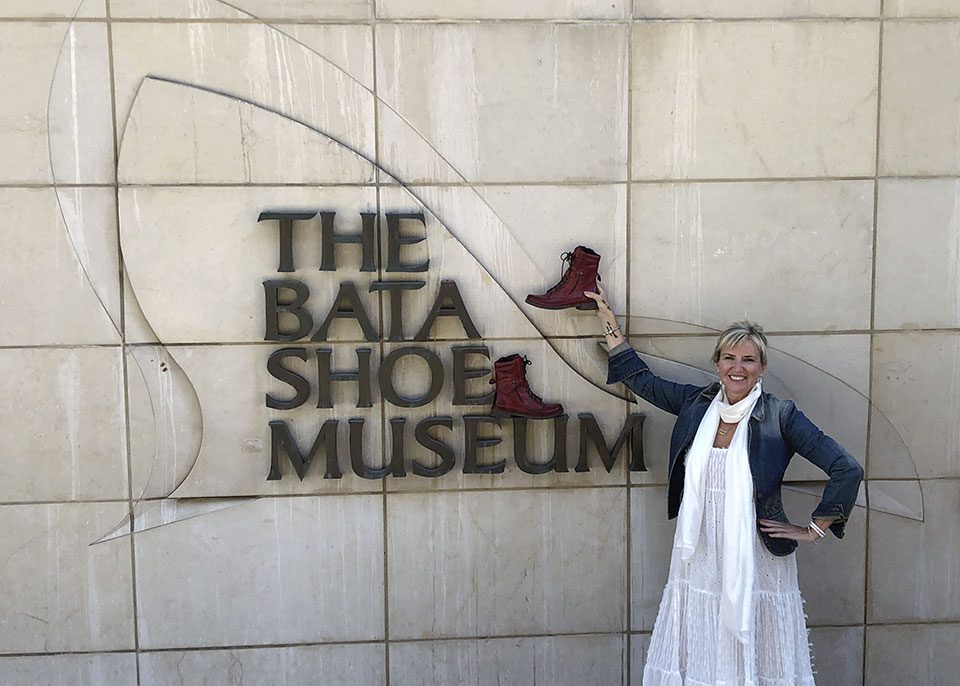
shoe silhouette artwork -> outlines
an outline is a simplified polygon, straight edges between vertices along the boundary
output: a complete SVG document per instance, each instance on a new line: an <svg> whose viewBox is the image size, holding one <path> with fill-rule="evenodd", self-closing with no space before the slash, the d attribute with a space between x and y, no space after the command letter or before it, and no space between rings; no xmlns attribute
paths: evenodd
<svg viewBox="0 0 960 686"><path fill-rule="evenodd" d="M553 418L563 413L563 406L558 403L546 403L530 389L526 376L525 369L531 362L517 353L497 359L494 365L494 378L489 382L496 385L491 415L495 417L521 417L535 419Z"/></svg>
<svg viewBox="0 0 960 686"><path fill-rule="evenodd" d="M567 251L561 255L562 260L570 263L559 282L541 295L530 294L526 298L527 303L539 308L555 310L573 307L583 310L594 310L598 308L595 302L582 294L586 291L597 292L598 268L601 256L590 248L583 246L577 246L572 253Z"/></svg>

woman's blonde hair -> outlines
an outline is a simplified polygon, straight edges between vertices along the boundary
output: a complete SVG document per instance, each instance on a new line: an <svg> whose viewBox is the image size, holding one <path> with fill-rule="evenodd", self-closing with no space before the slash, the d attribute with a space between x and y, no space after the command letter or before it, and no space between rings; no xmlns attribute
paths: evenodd
<svg viewBox="0 0 960 686"><path fill-rule="evenodd" d="M739 345L742 341L747 340L753 342L759 351L761 364L765 368L767 364L767 340L762 326L750 321L744 320L730 324L717 338L712 357L714 364L718 363L723 350Z"/></svg>

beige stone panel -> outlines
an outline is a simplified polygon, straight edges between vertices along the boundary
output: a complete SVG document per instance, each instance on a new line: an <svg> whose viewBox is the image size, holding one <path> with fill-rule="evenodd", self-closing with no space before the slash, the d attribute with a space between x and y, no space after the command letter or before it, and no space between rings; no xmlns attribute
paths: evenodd
<svg viewBox="0 0 960 686"><path fill-rule="evenodd" d="M8 428L0 434L0 502L118 499L126 497L126 456L124 435L123 382L119 348L106 348L10 349L0 350L0 372L6 391L0 404L0 424Z"/></svg>
<svg viewBox="0 0 960 686"><path fill-rule="evenodd" d="M374 180L374 166L347 146L299 122L280 116L276 112L216 93L150 78L142 83L125 128L117 174L121 184L155 185L160 184L282 184L369 183Z"/></svg>
<svg viewBox="0 0 960 686"><path fill-rule="evenodd" d="M126 269L134 294L149 324L163 343L226 342L257 342L265 339L264 281L291 279L307 284L311 295L304 306L315 323L310 332L315 332L328 313L342 282L354 282L375 330L380 328L376 294L367 294L369 284L378 277L375 272L360 272L360 249L356 245L337 248L337 272L321 272L320 218L298 223L294 230L294 273L279 273L278 221L257 222L261 212L275 210L336 211L335 229L339 232L359 232L361 222L360 211L377 211L374 189L356 187L287 188L163 188L122 188L120 194L121 239ZM335 320L327 334L334 340L360 340L363 332L353 321ZM282 330L297 326L291 314L281 317Z"/></svg>
<svg viewBox="0 0 960 686"><path fill-rule="evenodd" d="M390 495L387 499L387 542L389 565L390 633L396 639L485 636L522 633L622 631L625 625L625 493L618 489L574 489L548 492L528 491L409 495Z"/></svg>
<svg viewBox="0 0 960 686"><path fill-rule="evenodd" d="M814 669L818 686L846 686L863 683L863 627L816 627L811 629L810 636Z"/></svg>
<svg viewBox="0 0 960 686"><path fill-rule="evenodd" d="M631 488L631 580L632 616L631 629L636 630L652 630L659 608L663 591L667 581L673 543L676 520L667 520L667 500L666 489L661 487Z"/></svg>
<svg viewBox="0 0 960 686"><path fill-rule="evenodd" d="M631 677L630 682L631 686L642 686L643 669L646 662L647 652L649 648L650 634L631 634Z"/></svg>
<svg viewBox="0 0 960 686"><path fill-rule="evenodd" d="M117 23L112 31L118 129L123 135L135 98L145 76L152 76L190 84L249 101L306 124L361 151L370 158L374 156L373 97L363 80L368 78L369 63L365 60L355 64L349 57L357 54L359 47L355 42L369 40L363 33L351 30L315 29L313 38L306 42L302 37L312 33L305 27L297 40L278 29L259 23L132 23ZM343 69L358 69L356 77ZM323 56L315 51L322 46Z"/></svg>
<svg viewBox="0 0 960 686"><path fill-rule="evenodd" d="M870 472L871 478L923 478L952 477L960 475L960 418L960 338L956 333L926 333L878 334L874 340L873 420L871 430ZM930 403L931 389L936 389L937 403Z"/></svg>
<svg viewBox="0 0 960 686"><path fill-rule="evenodd" d="M960 174L960 83L948 76L960 72L960 24L953 22L890 22L884 29L883 51L882 98L880 113L880 173L894 175Z"/></svg>
<svg viewBox="0 0 960 686"><path fill-rule="evenodd" d="M227 508L136 535L136 553L140 646L146 649L371 640L383 637L383 554L381 497L373 496L269 498Z"/></svg>
<svg viewBox="0 0 960 686"><path fill-rule="evenodd" d="M48 686L98 686L112 684L132 684L137 682L135 656L131 653L111 653L107 654L0 657L0 681L9 686L30 686L41 684Z"/></svg>
<svg viewBox="0 0 960 686"><path fill-rule="evenodd" d="M960 627L956 624L920 624L897 626L873 626L867 628L866 683L872 686L899 686L903 684L923 684L927 686L950 686L956 683L957 674L960 669L960 653L955 649L960 638Z"/></svg>
<svg viewBox="0 0 960 686"><path fill-rule="evenodd" d="M0 6L0 17L7 18L19 18L23 17L32 18L101 18L105 16L105 0L5 0Z"/></svg>
<svg viewBox="0 0 960 686"><path fill-rule="evenodd" d="M318 684L350 684L358 686L377 686L385 684L384 648L380 645L326 645L299 647L194 651L170 651L145 653L140 656L140 683L144 686L166 686L175 683L181 686L204 686L221 683L280 684L287 686L310 686Z"/></svg>
<svg viewBox="0 0 960 686"><path fill-rule="evenodd" d="M486 338L538 338L542 336L598 336L600 326L593 311L538 309L524 302L529 293L543 293L558 282L569 263L560 260L562 254L573 250L579 243L587 244L600 254L601 279L606 273L609 294L615 306L625 307L626 256L624 231L625 189L618 185L586 187L520 186L489 188L441 187L381 188L380 205L384 212L424 211L425 227L406 221L401 232L411 237L427 237L423 243L402 248L401 257L405 263L419 263L429 259L428 271L409 274L384 274L388 277L426 280L426 288L404 295L405 312L411 312L411 325L404 328L409 338L415 334L433 303L442 280L454 280L481 335ZM430 334L435 338L464 338L464 328L455 323L436 325ZM576 228L565 229L571 217L578 217ZM385 241L382 260L388 265ZM602 383L605 372L602 377L590 376Z"/></svg>
<svg viewBox="0 0 960 686"><path fill-rule="evenodd" d="M960 564L960 528L956 524L956 513L960 504L960 486L955 479L921 481L924 521L876 511L871 512L869 527L869 576L867 606L867 617L869 622L911 622L937 620L956 620L960 614L960 589L955 571ZM871 498L875 491L887 490L887 482L870 483Z"/></svg>
<svg viewBox="0 0 960 686"><path fill-rule="evenodd" d="M878 25L872 22L636 22L633 31L633 174L636 179L793 177L862 175L874 173Z"/></svg>
<svg viewBox="0 0 960 686"><path fill-rule="evenodd" d="M137 493L182 498L207 498L231 496L305 494L323 492L380 490L380 481L357 477L352 467L349 419L363 419L360 447L365 466L376 467L382 463L383 448L377 379L379 355L375 348L371 360L371 408L358 408L358 383L337 381L331 384L333 409L318 409L317 344L305 347L307 361L288 357L284 366L304 378L311 388L308 400L298 408L287 410L266 408L267 394L285 402L296 395L291 386L273 377L266 368L269 356L284 345L271 346L188 346L169 348L151 365L148 358L141 361L147 375L166 377L177 372L170 363L168 372L159 371L159 364L170 358L185 374L186 383L177 378L150 379L155 399L149 408L140 403L141 411L131 416L131 442L134 449L132 460ZM319 448L301 481L285 453L278 456L281 479L269 480L272 446L270 420L285 421L305 459L326 420L337 420L337 461L343 478L327 478L327 455L324 447ZM360 345L333 345L333 370L357 369L356 350Z"/></svg>
<svg viewBox="0 0 960 686"><path fill-rule="evenodd" d="M288 19L306 20L319 19L361 20L371 16L371 0L286 0L280 3L269 0L230 0L228 4L217 0L111 0L111 13L113 17L134 18L178 19L258 19L265 20Z"/></svg>
<svg viewBox="0 0 960 686"><path fill-rule="evenodd" d="M119 289L115 214L111 191L107 189L72 189L61 192L63 212L70 218L82 217L83 231L70 236L64 223L57 192L52 189L0 188L0 212L4 218L3 229L8 245L16 249L5 250L0 259L0 338L6 345L101 344L120 342L107 308L119 322Z"/></svg>
<svg viewBox="0 0 960 686"><path fill-rule="evenodd" d="M376 6L377 17L383 19L577 19L625 19L629 13L629 0L528 0L522 3L515 3L508 0L495 0L478 3L465 0L380 0Z"/></svg>
<svg viewBox="0 0 960 686"><path fill-rule="evenodd" d="M868 327L870 318L873 188L869 181L806 181L690 184L641 184L634 186L631 234L631 314L637 317L662 319L665 326L679 333L693 324L720 330L731 321L748 318L761 322L768 331L814 331Z"/></svg>
<svg viewBox="0 0 960 686"><path fill-rule="evenodd" d="M6 68L0 76L0 91L17 95L6 99L0 109L0 148L5 151L0 164L0 181L8 183L85 183L110 182L113 178L113 160L106 31L103 23L31 23L13 22L0 25L0 42L4 47L4 61L16 68Z"/></svg>
<svg viewBox="0 0 960 686"><path fill-rule="evenodd" d="M882 328L923 328L954 327L960 325L960 273L957 266L960 261L960 181L944 179L909 180L881 180L879 194L876 259L876 289L875 306L876 326Z"/></svg>
<svg viewBox="0 0 960 686"><path fill-rule="evenodd" d="M634 18L803 18L835 17L854 18L879 16L881 0L723 0L719 2L707 0L633 0Z"/></svg>
<svg viewBox="0 0 960 686"><path fill-rule="evenodd" d="M129 276L124 272L122 289L124 304L124 338L126 342L132 344L159 343L159 339L153 331L131 289Z"/></svg>
<svg viewBox="0 0 960 686"><path fill-rule="evenodd" d="M455 683L468 683L480 686L492 686L505 683L535 686L571 686L583 684L616 684L624 682L626 643L623 635L600 635L596 636L558 636L506 639L462 640L392 644L390 651L390 675L392 684L403 685L443 686Z"/></svg>
<svg viewBox="0 0 960 686"><path fill-rule="evenodd" d="M442 386L434 399L416 408L399 408L387 399L384 403L386 421L405 418L403 448L407 477L387 480L387 489L406 491L461 489L526 488L625 484L631 454L629 441L614 455L616 461L608 473L593 443L587 443L584 465L588 471L576 471L581 461L579 441L582 424L578 416L581 412L593 414L603 434L608 450L612 448L626 422L625 402L601 388L593 386L555 354L546 342L497 340L476 343L487 347L489 359L479 354L466 357L466 367L490 369L490 374L467 382L466 391L471 396L482 396L494 389L491 384L495 359L513 354L525 356L530 362L525 374L531 389L546 402L561 402L566 417L566 440L561 443L565 450L566 472L549 471L544 474L529 474L520 469L516 460L519 421L505 418L498 423L485 423L480 426L478 437L500 439L500 444L476 450L478 464L488 468L503 462L500 473L464 473L466 446L464 415L489 415L494 398L465 405L454 405L453 344L429 344L425 346L440 360L443 370ZM386 344L384 354L400 356L393 371L391 386L401 397L413 399L429 396L431 377L427 363L419 357L397 353L405 344ZM455 464L447 474L437 477L427 477L414 474L414 461L428 468L441 466L440 457L419 443L415 436L416 425L424 419L439 416L452 417L452 428L436 427L429 434L450 447L455 457ZM532 463L548 463L556 453L555 433L564 421L555 419L539 420L526 421L526 457ZM385 453L392 456L395 444L388 424ZM635 471L634 476L647 474Z"/></svg>
<svg viewBox="0 0 960 686"><path fill-rule="evenodd" d="M889 17L914 17L955 18L960 17L960 3L956 0L886 0L884 7L884 16Z"/></svg>
<svg viewBox="0 0 960 686"><path fill-rule="evenodd" d="M34 653L76 651L123 650L133 649L133 609L129 542L123 539L91 546L94 541L121 521L127 511L126 503L83 503L79 504L13 505L0 507L0 525L5 534L0 545L0 573L5 591L0 602L0 641L4 653Z"/></svg>
<svg viewBox="0 0 960 686"><path fill-rule="evenodd" d="M483 23L479 24L386 24L377 27L378 90L384 101L380 111L381 155L389 174L406 181L536 181L623 180L626 172L626 27L618 24L565 24Z"/></svg>
<svg viewBox="0 0 960 686"><path fill-rule="evenodd" d="M838 540L831 532L815 545L801 544L796 553L800 591L804 600L808 626L853 624L862 623L864 614L865 574L866 564L866 509L855 507L846 525L844 537ZM819 496L787 490L783 495L785 510L792 523L804 526L810 521L810 516L819 502Z"/></svg>

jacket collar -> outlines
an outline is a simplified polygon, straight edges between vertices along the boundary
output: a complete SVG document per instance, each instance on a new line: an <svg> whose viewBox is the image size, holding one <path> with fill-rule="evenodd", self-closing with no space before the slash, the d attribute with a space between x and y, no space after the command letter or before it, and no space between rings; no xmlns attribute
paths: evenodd
<svg viewBox="0 0 960 686"><path fill-rule="evenodd" d="M763 392L757 402L751 414L751 418L760 421L764 419L766 412L766 408L768 393ZM720 382L715 382L704 388L699 397L705 399L706 402L710 403L720 390Z"/></svg>

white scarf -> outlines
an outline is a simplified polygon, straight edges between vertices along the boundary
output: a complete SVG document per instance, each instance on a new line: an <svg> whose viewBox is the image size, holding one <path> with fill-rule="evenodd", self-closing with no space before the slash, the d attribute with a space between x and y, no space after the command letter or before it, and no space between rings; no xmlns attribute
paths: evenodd
<svg viewBox="0 0 960 686"><path fill-rule="evenodd" d="M746 397L733 405L727 404L723 386L707 409L686 458L683 496L680 508L675 545L680 551L682 560L687 563L692 557L699 541L703 512L705 478L708 459L721 418L728 423L738 423L724 461L724 501L721 594L721 623L742 642L746 641L753 626L752 592L754 583L754 543L755 515L752 478L749 465L747 445L748 421L741 421L749 417L762 392L759 381Z"/></svg>

